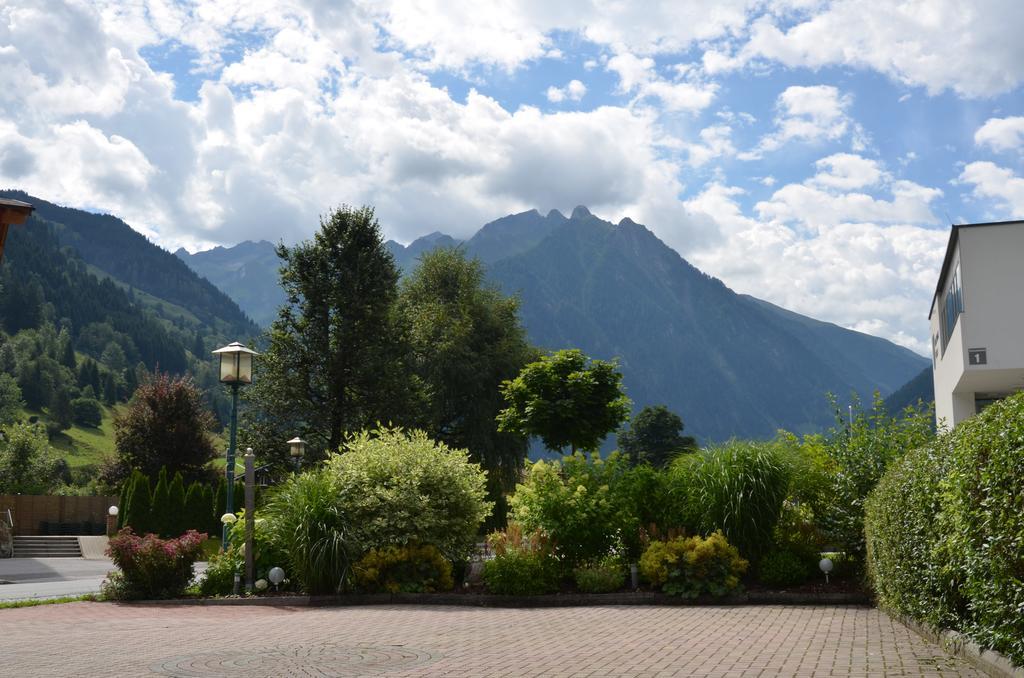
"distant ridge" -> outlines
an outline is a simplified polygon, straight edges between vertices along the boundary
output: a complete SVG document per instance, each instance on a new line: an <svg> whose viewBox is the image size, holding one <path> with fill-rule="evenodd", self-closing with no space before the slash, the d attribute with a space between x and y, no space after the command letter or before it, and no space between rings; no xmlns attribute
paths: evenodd
<svg viewBox="0 0 1024 678"><path fill-rule="evenodd" d="M418 257L436 247L458 246L486 264L489 278L507 293L520 295L522 317L532 342L549 349L577 346L593 357L619 360L628 393L637 408L650 404L665 404L683 417L688 429L705 441L739 437L771 437L779 427L798 432L818 430L832 422L824 395L829 391L844 399L854 392L867 401L875 389L888 396L927 366L927 359L885 340L803 316L750 296L736 294L719 280L700 272L643 226L627 218L616 224L600 219L580 205L567 217L554 209L546 214L532 210L491 221L465 242L435 232L404 246L391 240L386 245L403 271L413 270ZM266 242L259 257L223 250L237 261L263 260L274 249ZM268 309L257 309L238 299L253 317L267 317ZM276 280L276 262L258 275ZM193 266L197 254L185 259Z"/></svg>

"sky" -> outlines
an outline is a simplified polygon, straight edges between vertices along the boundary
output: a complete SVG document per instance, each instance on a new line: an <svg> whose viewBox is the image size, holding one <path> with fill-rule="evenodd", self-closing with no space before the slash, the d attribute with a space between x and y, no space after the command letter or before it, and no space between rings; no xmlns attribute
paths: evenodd
<svg viewBox="0 0 1024 678"><path fill-rule="evenodd" d="M928 355L927 314L951 224L1024 218L1024 4L1018 0L705 0L520 0L200 0L0 1L0 187L18 188L59 204L115 214L165 248L203 249L250 239L295 242L315 232L320 215L341 204L372 204L387 236L404 243L435 230L466 238L489 220L529 209L569 211L580 203L612 222L627 217L644 224L693 264L734 288L804 314L881 336Z"/></svg>

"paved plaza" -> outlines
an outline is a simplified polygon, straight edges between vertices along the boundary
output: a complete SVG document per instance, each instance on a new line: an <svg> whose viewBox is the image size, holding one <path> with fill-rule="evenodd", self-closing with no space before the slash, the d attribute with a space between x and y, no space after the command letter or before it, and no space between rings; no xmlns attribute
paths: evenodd
<svg viewBox="0 0 1024 678"><path fill-rule="evenodd" d="M862 607L600 607L525 609L413 606L340 607L323 608L127 605L83 602L0 611L0 674L14 676L305 676L550 676L978 676L982 675L876 610Z"/></svg>

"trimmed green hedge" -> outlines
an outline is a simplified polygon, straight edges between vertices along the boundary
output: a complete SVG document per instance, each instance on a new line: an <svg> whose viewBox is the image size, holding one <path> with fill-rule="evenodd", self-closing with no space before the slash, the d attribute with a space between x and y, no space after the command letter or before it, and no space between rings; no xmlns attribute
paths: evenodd
<svg viewBox="0 0 1024 678"><path fill-rule="evenodd" d="M964 422L928 449L912 452L891 467L869 499L866 520L870 573L881 603L898 612L935 624L966 632L980 644L1003 653L1019 665L1024 665L1024 392L994 404L979 415Z"/></svg>

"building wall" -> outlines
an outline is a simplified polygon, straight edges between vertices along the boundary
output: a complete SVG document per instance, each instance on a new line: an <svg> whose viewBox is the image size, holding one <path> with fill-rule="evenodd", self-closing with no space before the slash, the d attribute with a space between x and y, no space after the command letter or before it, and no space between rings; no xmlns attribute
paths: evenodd
<svg viewBox="0 0 1024 678"><path fill-rule="evenodd" d="M987 365L968 368L979 371L1024 368L1024 224L961 229L959 236L961 242L965 322L964 349L987 348Z"/></svg>
<svg viewBox="0 0 1024 678"><path fill-rule="evenodd" d="M959 262L963 300L963 310L944 352L941 347L941 317L943 297L934 300L930 321L932 337L939 336L939 344L933 370L936 400L936 420L949 428L974 414L976 393L1003 395L1024 389L1024 255L1024 223L960 228L958 235L958 246L941 287L945 294L949 277ZM969 359L969 349L985 349L985 365L972 364Z"/></svg>

